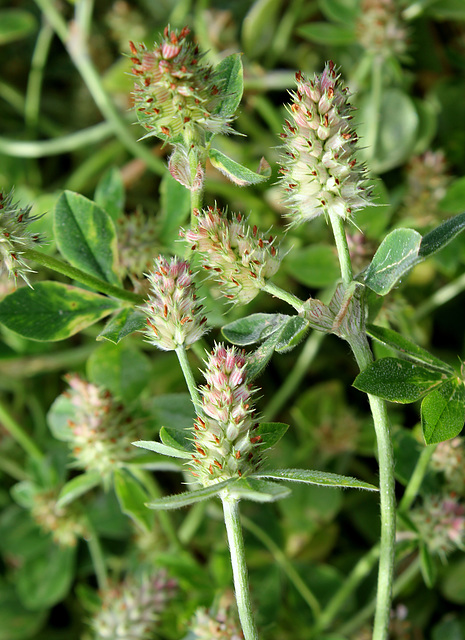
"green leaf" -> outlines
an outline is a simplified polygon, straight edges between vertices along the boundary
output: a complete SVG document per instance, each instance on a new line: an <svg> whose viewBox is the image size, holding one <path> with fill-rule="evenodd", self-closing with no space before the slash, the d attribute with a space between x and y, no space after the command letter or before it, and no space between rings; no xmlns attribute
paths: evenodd
<svg viewBox="0 0 465 640"><path fill-rule="evenodd" d="M183 225L188 219L190 214L190 192L181 184L174 179L169 172L166 172L161 182L160 190L161 204L161 210L157 218L159 232L158 236L162 244L169 248L174 248L179 240L179 227Z"/></svg>
<svg viewBox="0 0 465 640"><path fill-rule="evenodd" d="M102 483L102 476L97 472L85 472L73 478L64 485L58 497L57 504L57 508L61 508L69 504L92 489L98 486Z"/></svg>
<svg viewBox="0 0 465 640"><path fill-rule="evenodd" d="M285 469L281 470L270 470L253 473L248 477L259 478L270 478L317 485L333 487L350 488L365 489L371 491L378 491L379 489L373 485L361 481L355 478L340 475L332 473L315 470L293 469Z"/></svg>
<svg viewBox="0 0 465 640"><path fill-rule="evenodd" d="M48 610L38 611L28 611L19 600L16 592L11 583L2 580L0 583L0 640L26 640L38 637L38 633L49 614Z"/></svg>
<svg viewBox="0 0 465 640"><path fill-rule="evenodd" d="M105 210L114 222L124 213L125 195L125 190L122 178L121 173L116 167L110 167L104 174L97 185L94 196L95 203L100 207Z"/></svg>
<svg viewBox="0 0 465 640"><path fill-rule="evenodd" d="M360 9L360 0L318 0L318 5L321 12L330 20L347 24L355 21L358 16Z"/></svg>
<svg viewBox="0 0 465 640"><path fill-rule="evenodd" d="M418 232L412 229L396 229L388 234L381 244L367 269L365 273L365 284L379 295L385 295L392 289L402 276L404 276L417 262L420 248L421 236Z"/></svg>
<svg viewBox="0 0 465 640"><path fill-rule="evenodd" d="M274 346L275 350L279 353L284 353L293 349L306 335L310 326L307 320L300 316L290 316L287 320L279 330L279 331L268 339Z"/></svg>
<svg viewBox="0 0 465 640"><path fill-rule="evenodd" d="M242 28L241 39L243 48L246 54L251 58L256 57L266 52L272 42L276 27L278 11L283 0L255 0L246 15L242 23Z"/></svg>
<svg viewBox="0 0 465 640"><path fill-rule="evenodd" d="M314 244L309 247L292 251L284 259L283 265L286 272L295 278L298 282L310 287L320 288L328 286L334 283L340 276L340 270L339 263L336 251L331 246L322 244Z"/></svg>
<svg viewBox="0 0 465 640"><path fill-rule="evenodd" d="M266 341L256 349L253 353L248 355L248 367L247 365L248 380L251 381L260 375L270 360L274 353L274 345L271 340Z"/></svg>
<svg viewBox="0 0 465 640"><path fill-rule="evenodd" d="M425 14L437 20L465 20L465 7L462 0L436 0L430 4L432 5L426 7Z"/></svg>
<svg viewBox="0 0 465 640"><path fill-rule="evenodd" d="M465 208L465 177L461 177L453 181L451 185L448 188L444 196L438 205L439 210L452 214L460 214Z"/></svg>
<svg viewBox="0 0 465 640"><path fill-rule="evenodd" d="M121 343L117 345L106 341L93 351L87 363L87 373L90 381L107 389L115 396L122 399L126 402L131 402L139 396L147 384L150 376L151 364L147 356L135 346L129 343Z"/></svg>
<svg viewBox="0 0 465 640"><path fill-rule="evenodd" d="M51 541L46 552L27 561L21 566L16 575L16 584L17 592L24 606L31 610L40 610L51 607L64 599L69 592L74 578L76 547L59 547Z"/></svg>
<svg viewBox="0 0 465 640"><path fill-rule="evenodd" d="M108 315L120 306L119 302L98 294L71 286L56 282L38 282L33 290L26 287L18 289L0 302L0 322L16 333L31 340L42 341L56 341L65 339L75 334Z"/></svg>
<svg viewBox="0 0 465 640"><path fill-rule="evenodd" d="M426 586L430 589L434 587L437 577L437 567L435 561L430 552L426 544L422 541L420 544L420 567L422 575L424 581Z"/></svg>
<svg viewBox="0 0 465 640"><path fill-rule="evenodd" d="M58 200L54 209L54 227L57 246L64 258L68 260L70 264L92 275L112 284L119 285L120 281L117 275L117 242L114 224L109 215L100 207L80 194L69 191L65 191Z"/></svg>
<svg viewBox="0 0 465 640"><path fill-rule="evenodd" d="M256 436L261 436L261 442L264 450L273 446L284 436L289 427L289 425L283 423L273 422L263 422L254 430L253 435Z"/></svg>
<svg viewBox="0 0 465 640"><path fill-rule="evenodd" d="M285 498L290 495L291 492L289 488L281 484L258 479L250 476L236 481L233 487L229 489L229 493L234 496L241 499L247 499L258 503L273 502Z"/></svg>
<svg viewBox="0 0 465 640"><path fill-rule="evenodd" d="M125 337L136 331L142 331L146 325L146 316L137 310L129 308L125 308L111 318L109 320L101 332L97 337L97 341L107 340L113 344L117 344Z"/></svg>
<svg viewBox="0 0 465 640"><path fill-rule="evenodd" d="M390 357L380 359L372 363L358 375L354 382L353 386L363 392L377 396L392 402L405 403L414 402L446 381L446 375L438 371L427 369L417 364L394 358Z"/></svg>
<svg viewBox="0 0 465 640"><path fill-rule="evenodd" d="M311 22L297 28L297 34L314 43L326 45L334 45L338 46L351 44L356 41L356 33L354 28L325 22Z"/></svg>
<svg viewBox="0 0 465 640"><path fill-rule="evenodd" d="M448 244L460 233L465 229L465 213L462 213L448 220L447 220L424 236L421 242L419 253L419 258L424 260L438 251Z"/></svg>
<svg viewBox="0 0 465 640"><path fill-rule="evenodd" d="M36 31L37 27L37 21L32 13L19 9L2 9L0 12L0 45L15 41L27 37Z"/></svg>
<svg viewBox="0 0 465 640"><path fill-rule="evenodd" d="M452 374L453 370L450 366L434 356L427 351L392 329L369 324L366 329L369 336L381 343L429 366L448 374Z"/></svg>
<svg viewBox="0 0 465 640"><path fill-rule="evenodd" d="M76 408L69 397L65 394L60 394L56 399L51 406L47 416L47 421L53 436L60 441L68 441L70 442L74 440L73 432L69 425L69 420L73 421L76 412Z"/></svg>
<svg viewBox="0 0 465 640"><path fill-rule="evenodd" d="M26 509L30 510L34 505L34 498L38 490L37 485L30 481L23 481L15 484L10 490L12 496L16 503Z"/></svg>
<svg viewBox="0 0 465 640"><path fill-rule="evenodd" d="M175 509L186 506L214 497L225 488L232 484L237 482L239 480L233 479L229 479L203 488L185 492L161 498L146 505L151 509L162 510L168 510Z"/></svg>
<svg viewBox="0 0 465 640"><path fill-rule="evenodd" d="M191 459L191 454L183 449L176 447L169 446L165 444L159 442L153 441L137 441L132 443L135 446L152 451L171 457L185 459Z"/></svg>
<svg viewBox="0 0 465 640"><path fill-rule="evenodd" d="M179 430L191 429L195 418L195 413L192 401L188 393L174 393L154 397L148 407L157 426L160 427L167 424Z"/></svg>
<svg viewBox="0 0 465 640"><path fill-rule="evenodd" d="M221 93L223 97L217 108L215 109L214 113L219 114L226 117L234 115L240 103L243 92L243 68L241 54L235 53L223 59L215 68L215 83L221 87Z"/></svg>
<svg viewBox="0 0 465 640"><path fill-rule="evenodd" d="M360 159L368 163L370 168L379 174L394 168L403 164L410 155L415 147L419 125L419 117L413 99L405 92L396 88L384 88L381 93L380 102L381 107L380 111L373 100L370 93L363 97L357 102L356 125L358 135L364 142L364 148L359 150ZM372 141L372 124L375 118L379 124L376 141Z"/></svg>
<svg viewBox="0 0 465 640"><path fill-rule="evenodd" d="M455 437L462 431L465 420L465 390L463 381L457 378L444 382L438 389L435 389L424 398L421 405L421 419L423 434L426 444L435 444Z"/></svg>
<svg viewBox="0 0 465 640"><path fill-rule="evenodd" d="M230 343L240 346L246 346L264 340L284 326L291 316L280 314L276 314L256 313L229 323L222 328L222 334Z"/></svg>
<svg viewBox="0 0 465 640"><path fill-rule="evenodd" d="M269 177L268 166L265 165L266 173L256 173L236 162L218 150L214 149L209 149L209 158L213 166L220 171L233 182L239 186L245 186L253 184L258 184L267 181ZM259 166L264 166L261 162Z"/></svg>
<svg viewBox="0 0 465 640"><path fill-rule="evenodd" d="M178 450L184 452L189 452L192 447L191 443L188 439L186 435L187 430L173 429L161 427L159 435L162 443L170 447ZM188 434L192 433L189 429Z"/></svg>
<svg viewBox="0 0 465 640"><path fill-rule="evenodd" d="M115 492L119 502L122 511L134 520L134 522L147 532L151 531L153 527L153 516L147 508L146 504L148 495L139 482L128 472L123 469L115 471L113 475Z"/></svg>

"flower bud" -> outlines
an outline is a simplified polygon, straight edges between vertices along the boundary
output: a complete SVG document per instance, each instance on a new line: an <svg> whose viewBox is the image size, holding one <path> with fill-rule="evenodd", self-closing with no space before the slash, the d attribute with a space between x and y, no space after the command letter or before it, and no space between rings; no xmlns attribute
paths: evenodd
<svg viewBox="0 0 465 640"><path fill-rule="evenodd" d="M208 610L204 607L197 609L189 630L193 633L192 640L243 640L243 634L240 627L232 593L226 593L220 598L219 602Z"/></svg>
<svg viewBox="0 0 465 640"><path fill-rule="evenodd" d="M232 301L244 304L250 301L259 293L266 283L278 270L281 260L276 243L276 239L272 236L266 237L258 231L256 225L252 228L244 223L240 214L234 215L230 221L219 209L210 208L198 217L196 228L181 232L188 243L202 255L204 268L210 271L220 284L223 294Z"/></svg>
<svg viewBox="0 0 465 640"><path fill-rule="evenodd" d="M168 579L165 574L161 572L153 576L145 576L138 578L130 577L118 585L108 588L101 594L102 602L101 609L93 618L91 624L94 630L96 640L151 640L154 636L159 616L165 609L168 601L174 596L176 584L172 579Z"/></svg>
<svg viewBox="0 0 465 640"><path fill-rule="evenodd" d="M300 71L296 75L297 91L291 94L294 101L288 108L290 119L286 120L285 131L281 136L285 143L282 154L282 183L286 194L285 203L292 211L288 214L291 226L300 224L321 214L333 214L346 219L352 218L354 212L368 203L365 191L364 171L357 163L354 155L357 137L349 123L351 119L347 88L341 86L340 78L335 69L333 63L329 62L321 75L308 82Z"/></svg>
<svg viewBox="0 0 465 640"><path fill-rule="evenodd" d="M6 194L0 190L0 273L5 271L16 280L19 276L31 287L27 274L34 272L29 267L27 263L22 257L25 249L29 249L40 243L42 239L40 234L33 233L28 229L28 225L41 216L30 216L31 207L21 208L12 202L13 192Z"/></svg>
<svg viewBox="0 0 465 640"><path fill-rule="evenodd" d="M260 463L259 449L261 436L254 436L254 431L258 425L254 420L254 410L251 404L251 398L254 392L247 380L247 366L245 354L235 347L226 347L222 344L217 344L206 362L207 368L204 374L207 383L200 388L202 415L197 417L194 427L194 442L196 450L191 463L192 473L205 486L230 478L242 477L256 470Z"/></svg>
<svg viewBox="0 0 465 640"><path fill-rule="evenodd" d="M144 44L137 45L130 44L134 66L132 72L136 79L134 98L137 115L140 123L148 132L170 142L183 140L188 143L198 140L202 140L205 133L229 133L231 117L226 117L216 113L223 96L221 95L222 87L213 69L208 65L201 64L202 55L197 47L189 38L189 30L186 26L179 32L166 27L164 32L162 41L150 52Z"/></svg>
<svg viewBox="0 0 465 640"><path fill-rule="evenodd" d="M87 382L75 374L65 376L71 389L66 393L75 409L73 420L68 421L69 433L68 439L73 449L73 454L76 459L75 466L90 471L97 471L106 483L114 469L122 466L136 454L134 447L130 444L138 437L132 420L122 405L114 399L110 392L96 385Z"/></svg>
<svg viewBox="0 0 465 640"><path fill-rule="evenodd" d="M174 350L182 346L187 348L201 338L207 331L206 326L207 318L202 316L203 306L199 303L189 263L176 257L169 261L160 255L154 262L154 268L147 276L151 286L151 291L148 299L142 310L147 317L147 327L144 333L148 342L163 350Z"/></svg>
<svg viewBox="0 0 465 640"><path fill-rule="evenodd" d="M44 532L52 534L53 540L59 545L63 547L72 547L76 545L78 538L87 536L88 533L84 524L82 516L77 505L73 503L64 507L57 507L58 490L50 489L47 489L35 492L33 499L33 504L31 510L31 516Z"/></svg>

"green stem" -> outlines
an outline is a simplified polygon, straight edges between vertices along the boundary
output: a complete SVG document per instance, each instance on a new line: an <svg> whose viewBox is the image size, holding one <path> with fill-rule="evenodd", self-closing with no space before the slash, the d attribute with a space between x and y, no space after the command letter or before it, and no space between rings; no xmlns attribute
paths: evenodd
<svg viewBox="0 0 465 640"><path fill-rule="evenodd" d="M23 449L26 453L36 460L40 461L43 459L44 455L37 446L31 437L26 433L22 427L11 415L6 408L0 402L0 423L9 433L13 438Z"/></svg>
<svg viewBox="0 0 465 640"><path fill-rule="evenodd" d="M275 297L280 299L284 301L294 308L298 313L302 312L304 308L304 303L296 296L282 289L276 285L268 281L262 289L264 291Z"/></svg>
<svg viewBox="0 0 465 640"><path fill-rule="evenodd" d="M29 476L19 464L12 459L8 457L4 456L0 456L0 471L9 475L16 480L21 481L28 480Z"/></svg>
<svg viewBox="0 0 465 640"><path fill-rule="evenodd" d="M347 239L342 218L335 213L329 212L329 216L332 228L337 250L341 271L342 278L345 285L347 286L353 281L353 273Z"/></svg>
<svg viewBox="0 0 465 640"><path fill-rule="evenodd" d="M10 156L26 158L38 158L61 154L70 152L85 146L99 142L109 137L112 133L112 126L105 121L99 124L71 134L47 140L33 141L18 141L9 139L4 137L0 137L0 152Z"/></svg>
<svg viewBox="0 0 465 640"><path fill-rule="evenodd" d="M352 593L366 576L371 572L379 557L380 550L379 545L376 545L364 556L360 559L352 570L350 574L328 603L319 617L314 631L316 635L325 630L329 627L338 612Z"/></svg>
<svg viewBox="0 0 465 640"><path fill-rule="evenodd" d="M312 331L303 348L284 382L272 397L264 411L264 421L272 421L275 417L287 403L307 373L311 364L318 352L321 344L326 334L322 332Z"/></svg>
<svg viewBox="0 0 465 640"><path fill-rule="evenodd" d="M128 151L140 158L156 173L161 175L166 171L163 161L151 153L151 151L137 141L130 132L123 118L103 88L100 75L95 68L88 54L86 44L84 40L85 35L75 22L73 29L69 29L66 23L50 0L35 0L39 6L66 48L72 60L83 79L91 95L104 117L111 124L115 134Z"/></svg>
<svg viewBox="0 0 465 640"><path fill-rule="evenodd" d="M399 505L399 511L405 512L409 510L417 495L429 465L432 456L436 448L436 445L429 445L423 449L418 459L417 463L409 481Z"/></svg>
<svg viewBox="0 0 465 640"><path fill-rule="evenodd" d="M396 511L394 469L394 459L386 404L381 398L368 394L368 398L372 414L377 442L379 473L381 527L380 550L380 558L378 576L378 589L373 633L372 640L385 640L387 637L392 595L392 585L394 569L394 559L396 524ZM357 336L356 340L349 341L359 367L362 372L373 360L370 348L365 336Z"/></svg>
<svg viewBox="0 0 465 640"><path fill-rule="evenodd" d="M220 496L222 500L224 517L230 552L237 606L240 620L245 640L258 640L258 634L253 617L249 588L247 567L245 557L245 549L240 520L239 503L235 497L229 495L225 492L221 492Z"/></svg>
<svg viewBox="0 0 465 640"><path fill-rule="evenodd" d="M56 272L78 281L87 286L95 290L121 300L134 304L142 304L145 300L139 295L106 282L58 259L36 250L32 249L24 249L21 256L26 259L30 259L43 266Z"/></svg>
<svg viewBox="0 0 465 640"><path fill-rule="evenodd" d="M378 586L374 624L372 640L387 640L392 594L392 586L395 556L396 510L394 472L394 459L386 404L381 398L368 394L368 399L372 415L377 443L379 472L381 529L380 548L380 558L378 576ZM341 267L341 273L345 287L349 286L353 279L351 260L346 236L343 221L339 216L329 213ZM364 329L358 333L347 338L359 367L362 372L374 360Z"/></svg>
<svg viewBox="0 0 465 640"><path fill-rule="evenodd" d="M315 619L319 619L321 608L318 600L289 561L285 554L266 532L254 522L248 518L242 516L241 520L245 528L251 532L271 553L275 562L281 567L302 598L307 604L314 615Z"/></svg>
<svg viewBox="0 0 465 640"><path fill-rule="evenodd" d="M42 25L38 35L31 62L31 70L29 74L26 94L24 111L26 126L35 131L39 122L40 102L40 98L45 67L54 33L53 29L46 20Z"/></svg>
<svg viewBox="0 0 465 640"><path fill-rule="evenodd" d="M370 159L375 158L378 144L379 129L381 112L382 86L382 76L383 58L380 56L374 56L372 62L372 71L371 94L370 104L371 110L371 118L369 119L368 126L364 139L364 144L370 151Z"/></svg>
<svg viewBox="0 0 465 640"><path fill-rule="evenodd" d="M0 376L21 380L25 378L52 371L63 370L68 371L80 365L86 361L96 348L95 343L91 343L60 351L54 351L46 353L0 360Z"/></svg>
<svg viewBox="0 0 465 640"><path fill-rule="evenodd" d="M102 548L100 543L100 539L88 517L86 520L86 527L88 531L88 537L86 540L94 569L99 590L102 591L108 587L108 580L106 564Z"/></svg>
<svg viewBox="0 0 465 640"><path fill-rule="evenodd" d="M176 353L182 370L185 378L186 384L188 388L192 401L197 412L201 412L201 401L199 393L197 389L194 377L192 373L185 348L181 346L176 349Z"/></svg>
<svg viewBox="0 0 465 640"><path fill-rule="evenodd" d="M376 599L374 599L358 612L355 617L354 617L339 628L335 632L336 635L340 635L344 637L351 635L356 631L371 617L376 606ZM405 587L409 585L414 577L416 577L420 572L420 560L418 556L395 581L393 587L393 597L396 597L401 594Z"/></svg>

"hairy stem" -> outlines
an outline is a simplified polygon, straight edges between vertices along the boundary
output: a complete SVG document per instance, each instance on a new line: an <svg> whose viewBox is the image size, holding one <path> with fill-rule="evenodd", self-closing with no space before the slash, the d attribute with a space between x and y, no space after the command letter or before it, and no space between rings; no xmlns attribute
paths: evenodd
<svg viewBox="0 0 465 640"><path fill-rule="evenodd" d="M108 587L108 580L106 564L103 552L98 535L88 517L85 524L89 534L86 540L94 569L99 590L102 591Z"/></svg>
<svg viewBox="0 0 465 640"><path fill-rule="evenodd" d="M399 505L399 511L406 512L410 508L416 497L428 468L432 456L436 448L436 445L429 445L424 448L420 455L414 470L409 480L409 481Z"/></svg>
<svg viewBox="0 0 465 640"><path fill-rule="evenodd" d="M58 259L36 250L27 248L22 251L22 257L26 259L30 259L43 266L56 272L78 281L101 293L107 294L109 296L134 304L141 304L145 301L141 296L106 282Z"/></svg>
<svg viewBox="0 0 465 640"><path fill-rule="evenodd" d="M224 518L227 534L230 552L234 581L235 593L239 616L245 640L258 640L258 634L253 617L249 589L248 576L248 572L245 559L245 550L239 512L239 503L236 497L231 496L224 491L220 495L223 505Z"/></svg>
<svg viewBox="0 0 465 640"><path fill-rule="evenodd" d="M270 294L275 297L280 299L286 302L295 309L298 313L302 312L304 307L304 303L296 296L282 289L276 285L270 282L265 284L262 290Z"/></svg>
<svg viewBox="0 0 465 640"><path fill-rule="evenodd" d="M185 348L183 346L176 348L176 352L192 401L197 412L201 411L201 401L199 393L196 386L194 377L190 366Z"/></svg>

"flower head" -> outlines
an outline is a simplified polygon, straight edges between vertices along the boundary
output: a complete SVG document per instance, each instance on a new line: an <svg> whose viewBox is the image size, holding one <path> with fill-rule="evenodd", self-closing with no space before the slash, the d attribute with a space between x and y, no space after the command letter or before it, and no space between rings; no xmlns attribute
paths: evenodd
<svg viewBox="0 0 465 640"><path fill-rule="evenodd" d="M76 460L75 465L88 471L96 471L101 475L104 482L108 480L114 469L121 466L135 455L135 451L131 444L137 437L135 428L132 420L121 403L117 402L109 391L103 388L85 381L76 374L68 374L66 378L70 387L66 394L74 408L73 420L68 420L69 434L67 438L73 449L73 454Z"/></svg>
<svg viewBox="0 0 465 640"><path fill-rule="evenodd" d="M101 594L102 602L101 608L93 618L91 624L94 630L96 640L149 640L153 638L159 617L166 607L167 602L172 598L175 592L176 584L172 579L167 578L165 573L160 573L139 578L129 577L123 582L107 589Z"/></svg>
<svg viewBox="0 0 465 640"><path fill-rule="evenodd" d="M209 609L203 608L199 608L196 612L190 628L194 640L242 640L244 636L240 628L236 610L234 603L234 597L232 593L226 593L220 598L219 602Z"/></svg>
<svg viewBox="0 0 465 640"><path fill-rule="evenodd" d="M42 239L40 234L32 233L28 228L29 224L40 216L30 216L31 207L21 208L17 204L13 203L13 192L6 194L0 190L0 273L5 271L16 280L19 276L31 287L28 277L28 274L33 272L23 258L24 249L29 249L40 243Z"/></svg>
<svg viewBox="0 0 465 640"><path fill-rule="evenodd" d="M407 30L401 20L399 13L399 3L394 0L362 0L360 15L357 24L357 32L358 42L368 51L386 58L393 56L402 56L407 51Z"/></svg>
<svg viewBox="0 0 465 640"><path fill-rule="evenodd" d="M235 302L244 304L250 301L259 293L266 283L278 270L281 260L277 246L276 239L272 236L267 237L259 232L256 226L252 228L244 223L240 214L233 215L230 221L219 209L209 208L198 216L195 228L183 232L186 241L190 243L193 249L202 255L204 267L213 274L220 284L224 295Z"/></svg>
<svg viewBox="0 0 465 640"><path fill-rule="evenodd" d="M258 425L254 420L254 410L250 401L254 392L247 380L247 362L244 352L234 347L227 347L218 343L209 355L206 363L207 367L204 373L206 384L200 388L202 414L197 417L194 427L194 442L196 450L191 463L192 472L204 486L230 478L242 477L256 470L261 460L259 452L261 437L253 434Z"/></svg>
<svg viewBox="0 0 465 640"><path fill-rule="evenodd" d="M280 135L285 142L282 155L282 182L286 195L286 204L290 209L289 217L292 225L300 224L321 214L333 214L345 219L352 218L354 212L368 204L365 190L364 169L358 166L354 155L357 137L350 125L350 106L347 100L349 91L341 85L340 77L334 67L333 63L329 62L321 75L309 81L299 71L296 75L297 91L291 94L293 102L288 108L290 119L285 122L285 133Z"/></svg>
<svg viewBox="0 0 465 640"><path fill-rule="evenodd" d="M142 310L147 315L147 327L144 334L149 342L163 350L175 350L180 346L188 347L197 341L205 334L207 318L202 315L203 307L197 298L196 289L189 263L176 257L169 262L162 255L155 260L153 269L147 276L151 286L149 297Z"/></svg>
<svg viewBox="0 0 465 640"><path fill-rule="evenodd" d="M445 559L446 555L456 549L465 550L465 508L454 493L448 494L433 494L426 496L422 505L413 509L410 514L413 521L419 529L421 537L430 550Z"/></svg>
<svg viewBox="0 0 465 640"><path fill-rule="evenodd" d="M445 482L448 488L462 495L465 495L465 438L457 437L438 444L431 458L431 466L435 471L443 473Z"/></svg>
<svg viewBox="0 0 465 640"><path fill-rule="evenodd" d="M88 535L82 515L79 511L79 507L73 504L62 507L57 507L58 491L55 489L44 489L34 493L31 514L34 520L45 533L51 533L55 542L62 547L72 547L76 545L78 538Z"/></svg>
<svg viewBox="0 0 465 640"><path fill-rule="evenodd" d="M120 259L121 275L123 277L127 275L134 279L142 277L145 271L149 269L153 261L154 249L158 240L158 235L152 220L145 216L141 211L137 210L133 214L120 217L116 220L118 235L118 254Z"/></svg>
<svg viewBox="0 0 465 640"><path fill-rule="evenodd" d="M161 42L156 44L151 52L143 43L137 46L130 44L134 66L132 72L136 79L134 98L136 110L139 121L151 135L155 135L170 142L196 140L206 132L215 133L228 133L231 118L220 115L218 109L222 96L222 87L212 67L201 63L201 55L197 46L189 38L190 31L186 26L179 32L166 27Z"/></svg>

